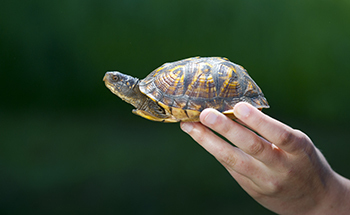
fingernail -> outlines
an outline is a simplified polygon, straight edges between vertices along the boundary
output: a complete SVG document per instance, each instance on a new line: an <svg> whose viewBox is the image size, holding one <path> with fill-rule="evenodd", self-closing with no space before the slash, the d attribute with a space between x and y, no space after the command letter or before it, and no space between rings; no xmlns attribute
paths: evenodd
<svg viewBox="0 0 350 215"><path fill-rule="evenodd" d="M193 124L189 122L184 122L186 123L181 123L181 128L184 132L188 133L192 131L193 127Z"/></svg>
<svg viewBox="0 0 350 215"><path fill-rule="evenodd" d="M212 112L207 113L209 114L204 118L204 121L208 124L213 124L217 121L217 117L218 117L216 113Z"/></svg>
<svg viewBox="0 0 350 215"><path fill-rule="evenodd" d="M244 118L248 117L250 113L250 108L247 106L248 105L243 103L238 105L234 108L234 112L236 116L240 118L240 117L244 117Z"/></svg>

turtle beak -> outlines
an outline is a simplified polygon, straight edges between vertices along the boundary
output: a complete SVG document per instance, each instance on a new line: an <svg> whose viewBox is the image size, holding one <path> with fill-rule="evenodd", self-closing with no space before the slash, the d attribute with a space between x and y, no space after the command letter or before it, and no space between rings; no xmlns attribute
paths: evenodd
<svg viewBox="0 0 350 215"><path fill-rule="evenodd" d="M107 79L108 81L109 72L106 72L106 73L103 78L103 80L105 83Z"/></svg>
<svg viewBox="0 0 350 215"><path fill-rule="evenodd" d="M114 87L115 87L113 83L111 81L111 74L112 76L111 72L106 72L106 73L103 78L103 79L105 86L113 92L114 92Z"/></svg>

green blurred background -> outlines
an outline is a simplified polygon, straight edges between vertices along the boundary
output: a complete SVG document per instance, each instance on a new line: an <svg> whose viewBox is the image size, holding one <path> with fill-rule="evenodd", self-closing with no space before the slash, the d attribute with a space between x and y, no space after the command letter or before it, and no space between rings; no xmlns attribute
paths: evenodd
<svg viewBox="0 0 350 215"><path fill-rule="evenodd" d="M350 2L345 0L333 1L221 0L181 0L173 1L109 0L15 1L3 0L0 6L0 214L272 214L246 194L219 163L179 128L179 124L165 124L148 121L131 113L132 107L115 96L103 85L102 78L106 71L117 70L142 78L162 63L194 56L224 56L236 63L243 65L263 90L271 106L265 113L307 133L324 154L334 169L345 177L350 177L349 162L349 131L350 53Z"/></svg>

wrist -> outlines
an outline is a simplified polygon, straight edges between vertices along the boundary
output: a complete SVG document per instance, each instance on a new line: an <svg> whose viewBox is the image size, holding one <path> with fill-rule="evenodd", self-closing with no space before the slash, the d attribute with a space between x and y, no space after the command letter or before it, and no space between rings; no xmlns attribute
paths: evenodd
<svg viewBox="0 0 350 215"><path fill-rule="evenodd" d="M349 180L334 172L332 172L332 176L328 183L325 193L324 197L310 213L305 213L312 215L332 214L343 215L348 214L350 210L350 180Z"/></svg>

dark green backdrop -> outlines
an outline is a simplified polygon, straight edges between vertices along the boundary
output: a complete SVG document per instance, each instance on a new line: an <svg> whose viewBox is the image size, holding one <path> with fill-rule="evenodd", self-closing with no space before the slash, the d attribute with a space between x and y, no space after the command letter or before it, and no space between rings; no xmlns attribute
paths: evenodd
<svg viewBox="0 0 350 215"><path fill-rule="evenodd" d="M217 161L184 133L180 131L179 124L165 124L148 121L131 113L132 107L113 95L104 86L102 79L107 70L117 70L142 78L165 62L195 56L224 56L236 63L243 65L263 90L271 106L266 113L308 134L325 155L334 169L345 177L350 177L349 162L349 135L350 49L350 2L345 0L322 1L233 0L229 1L189 0L166 1L114 0L11 1L4 0L0 4L0 214L271 214L248 196Z"/></svg>

